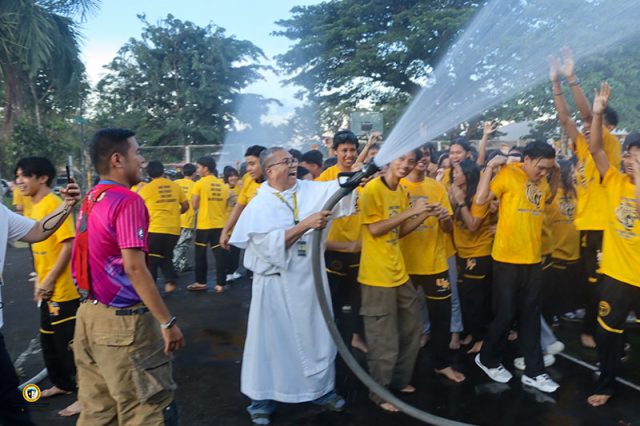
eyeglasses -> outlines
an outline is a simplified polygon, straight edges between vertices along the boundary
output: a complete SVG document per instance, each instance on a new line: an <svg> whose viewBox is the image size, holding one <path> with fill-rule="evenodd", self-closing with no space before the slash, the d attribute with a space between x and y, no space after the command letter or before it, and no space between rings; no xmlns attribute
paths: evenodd
<svg viewBox="0 0 640 426"><path fill-rule="evenodd" d="M288 167L291 167L298 164L298 160L294 157L287 157L281 161L267 166L267 169L278 165L284 164Z"/></svg>

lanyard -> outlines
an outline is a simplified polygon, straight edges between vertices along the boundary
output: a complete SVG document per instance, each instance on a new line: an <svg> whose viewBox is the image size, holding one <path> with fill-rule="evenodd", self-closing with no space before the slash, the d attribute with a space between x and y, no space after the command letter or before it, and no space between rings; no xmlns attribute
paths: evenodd
<svg viewBox="0 0 640 426"><path fill-rule="evenodd" d="M297 193L293 192L293 208L286 199L279 193L273 193L273 195L277 197L280 201L286 205L293 214L294 224L298 224L299 222L298 214Z"/></svg>

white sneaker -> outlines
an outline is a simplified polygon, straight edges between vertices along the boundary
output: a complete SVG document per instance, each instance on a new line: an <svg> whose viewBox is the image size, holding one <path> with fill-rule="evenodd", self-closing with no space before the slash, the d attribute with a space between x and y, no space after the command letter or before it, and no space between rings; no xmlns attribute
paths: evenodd
<svg viewBox="0 0 640 426"><path fill-rule="evenodd" d="M519 370L525 370L526 368L524 357L519 357L515 358L513 363L515 368ZM555 358L553 355L549 354L545 354L543 357L544 367L548 367L554 364L555 362Z"/></svg>
<svg viewBox="0 0 640 426"><path fill-rule="evenodd" d="M235 272L231 274L227 274L226 279L226 281L233 281L238 279L242 277L242 275L236 272Z"/></svg>
<svg viewBox="0 0 640 426"><path fill-rule="evenodd" d="M500 383L506 383L510 381L513 376L509 371L504 368L502 364L500 364L495 368L489 368L483 365L480 360L480 354L477 354L475 358L475 363L493 380Z"/></svg>
<svg viewBox="0 0 640 426"><path fill-rule="evenodd" d="M548 374L544 373L532 378L528 377L527 375L523 375L521 379L522 383L525 385L533 387L541 391L550 393L555 391L560 387L557 383L550 378Z"/></svg>
<svg viewBox="0 0 640 426"><path fill-rule="evenodd" d="M560 341L555 341L555 342L547 346L546 351L547 354L551 355L555 355L560 353L564 351L565 347L565 345Z"/></svg>

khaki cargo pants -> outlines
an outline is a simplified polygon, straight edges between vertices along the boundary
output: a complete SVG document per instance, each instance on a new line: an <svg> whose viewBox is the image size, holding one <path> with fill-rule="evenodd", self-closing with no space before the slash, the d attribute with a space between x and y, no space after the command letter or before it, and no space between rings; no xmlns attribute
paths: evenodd
<svg viewBox="0 0 640 426"><path fill-rule="evenodd" d="M171 357L163 353L163 342L157 321L149 313L120 316L116 315L116 309L105 305L86 302L80 305L77 314L73 346L74 356L77 369L78 397L82 410L77 425L84 426L123 425L164 425L163 410L173 401L173 391L176 387L172 377Z"/></svg>
<svg viewBox="0 0 640 426"><path fill-rule="evenodd" d="M368 365L370 374L380 385L400 390L410 384L419 349L421 332L418 303L416 290L411 281L407 281L404 285L389 288L361 285L362 302L360 312L363 318L366 339L369 349L367 356ZM383 402L377 395L370 393L371 399L378 404Z"/></svg>

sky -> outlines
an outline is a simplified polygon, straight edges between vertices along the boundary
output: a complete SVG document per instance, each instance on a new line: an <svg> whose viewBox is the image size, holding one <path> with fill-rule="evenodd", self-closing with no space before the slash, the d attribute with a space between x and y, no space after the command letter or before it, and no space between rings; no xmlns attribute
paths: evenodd
<svg viewBox="0 0 640 426"><path fill-rule="evenodd" d="M265 64L276 55L285 52L292 43L287 38L272 36L271 32L279 29L275 21L288 18L292 7L319 3L319 0L196 0L103 0L99 9L93 16L89 16L81 26L81 32L83 36L82 53L90 82L95 85L105 72L102 67L110 62L115 56L118 50L131 38L140 38L143 25L136 15L145 14L148 22L154 24L171 13L176 18L203 26L212 23L226 29L226 36L234 35L239 39L249 40L263 50L268 59ZM271 122L281 122L299 102L292 97L299 88L288 86L282 87L277 76L271 72L264 71L265 80L257 82L248 87L244 92L260 94L264 96L278 99L285 105L271 109Z"/></svg>

